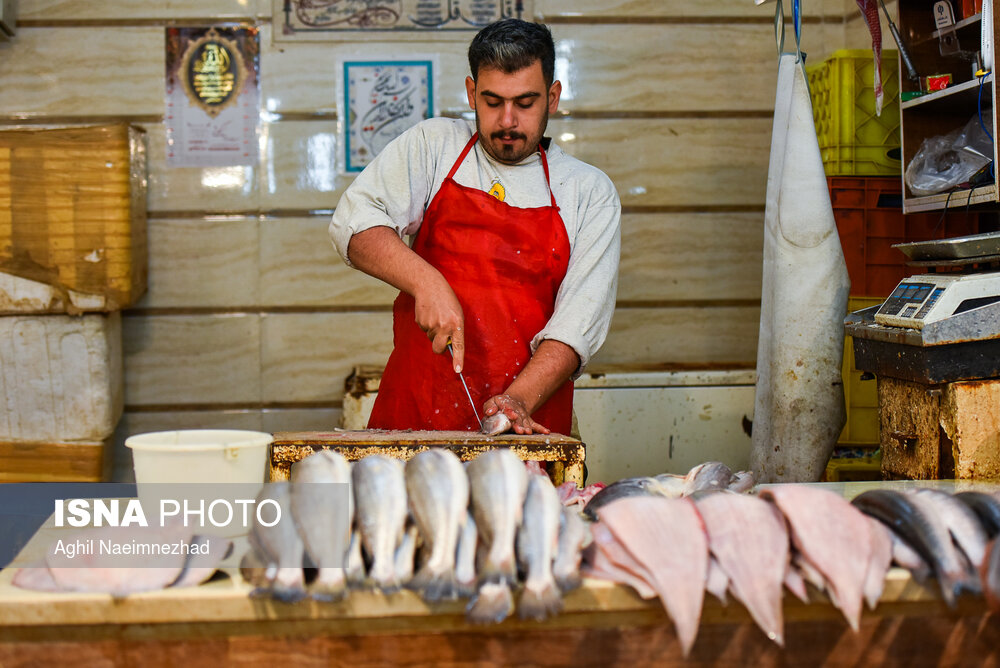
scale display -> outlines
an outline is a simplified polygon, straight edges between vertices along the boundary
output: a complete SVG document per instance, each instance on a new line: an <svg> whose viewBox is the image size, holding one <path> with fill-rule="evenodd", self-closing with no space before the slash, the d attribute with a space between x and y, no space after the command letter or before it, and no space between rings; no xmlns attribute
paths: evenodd
<svg viewBox="0 0 1000 668"><path fill-rule="evenodd" d="M915 276L902 281L880 307L874 317L877 323L887 326L921 329L928 323L945 319L954 315L1000 301L1000 272L966 275L946 275L928 274Z"/></svg>

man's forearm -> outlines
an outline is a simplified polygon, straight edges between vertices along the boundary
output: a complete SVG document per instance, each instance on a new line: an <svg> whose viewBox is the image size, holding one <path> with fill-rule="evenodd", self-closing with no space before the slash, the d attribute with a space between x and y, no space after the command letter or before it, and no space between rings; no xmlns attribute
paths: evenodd
<svg viewBox="0 0 1000 668"><path fill-rule="evenodd" d="M417 286L426 285L431 281L440 278L440 273L408 247L391 227L378 226L362 231L352 236L348 246L348 256L352 264L360 270L393 286L415 297Z"/></svg>
<svg viewBox="0 0 1000 668"><path fill-rule="evenodd" d="M579 355L569 346L557 340L543 340L523 370L504 393L522 402L530 415L549 399L572 375L580 364Z"/></svg>

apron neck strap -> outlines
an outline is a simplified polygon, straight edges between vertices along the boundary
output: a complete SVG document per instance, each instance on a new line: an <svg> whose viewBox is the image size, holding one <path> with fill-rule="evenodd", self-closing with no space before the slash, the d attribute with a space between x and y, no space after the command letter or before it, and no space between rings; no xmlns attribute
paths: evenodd
<svg viewBox="0 0 1000 668"><path fill-rule="evenodd" d="M457 170L479 138L479 132L474 133L447 175L447 179L453 179ZM540 155L547 186L550 193L551 206L558 209L551 186L548 166L545 149L539 144L538 148Z"/></svg>

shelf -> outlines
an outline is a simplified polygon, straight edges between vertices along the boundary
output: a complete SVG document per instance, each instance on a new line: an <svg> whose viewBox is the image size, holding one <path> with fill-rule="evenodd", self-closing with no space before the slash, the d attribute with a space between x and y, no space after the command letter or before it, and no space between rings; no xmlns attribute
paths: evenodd
<svg viewBox="0 0 1000 668"><path fill-rule="evenodd" d="M997 202L997 188L995 183L969 190L952 191L948 200L949 193L943 193L935 195L920 197L907 197L904 201L904 210L907 214L945 209L946 201L949 210L962 210L968 205L991 203Z"/></svg>
<svg viewBox="0 0 1000 668"><path fill-rule="evenodd" d="M937 30L931 33L931 38L938 38L942 35L951 31L959 30L967 26L980 22L982 18L982 14L980 13L961 20L957 22L952 26L943 29Z"/></svg>
<svg viewBox="0 0 1000 668"><path fill-rule="evenodd" d="M970 100L974 103L978 95L979 79L974 79L962 83L951 86L943 90L927 94L901 103L901 109L910 109L947 98L962 96L963 93L971 96ZM991 72L983 78L983 83L984 87L993 81L994 76ZM986 87L984 91L984 98L988 99L992 99L992 87Z"/></svg>

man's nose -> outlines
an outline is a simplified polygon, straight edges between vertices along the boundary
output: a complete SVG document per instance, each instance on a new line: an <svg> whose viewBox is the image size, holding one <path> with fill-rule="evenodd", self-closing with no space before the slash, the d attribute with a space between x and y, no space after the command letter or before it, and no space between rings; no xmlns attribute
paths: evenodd
<svg viewBox="0 0 1000 668"><path fill-rule="evenodd" d="M513 102L504 102L503 111L500 121L502 127L507 128L515 127L517 124L516 116Z"/></svg>

